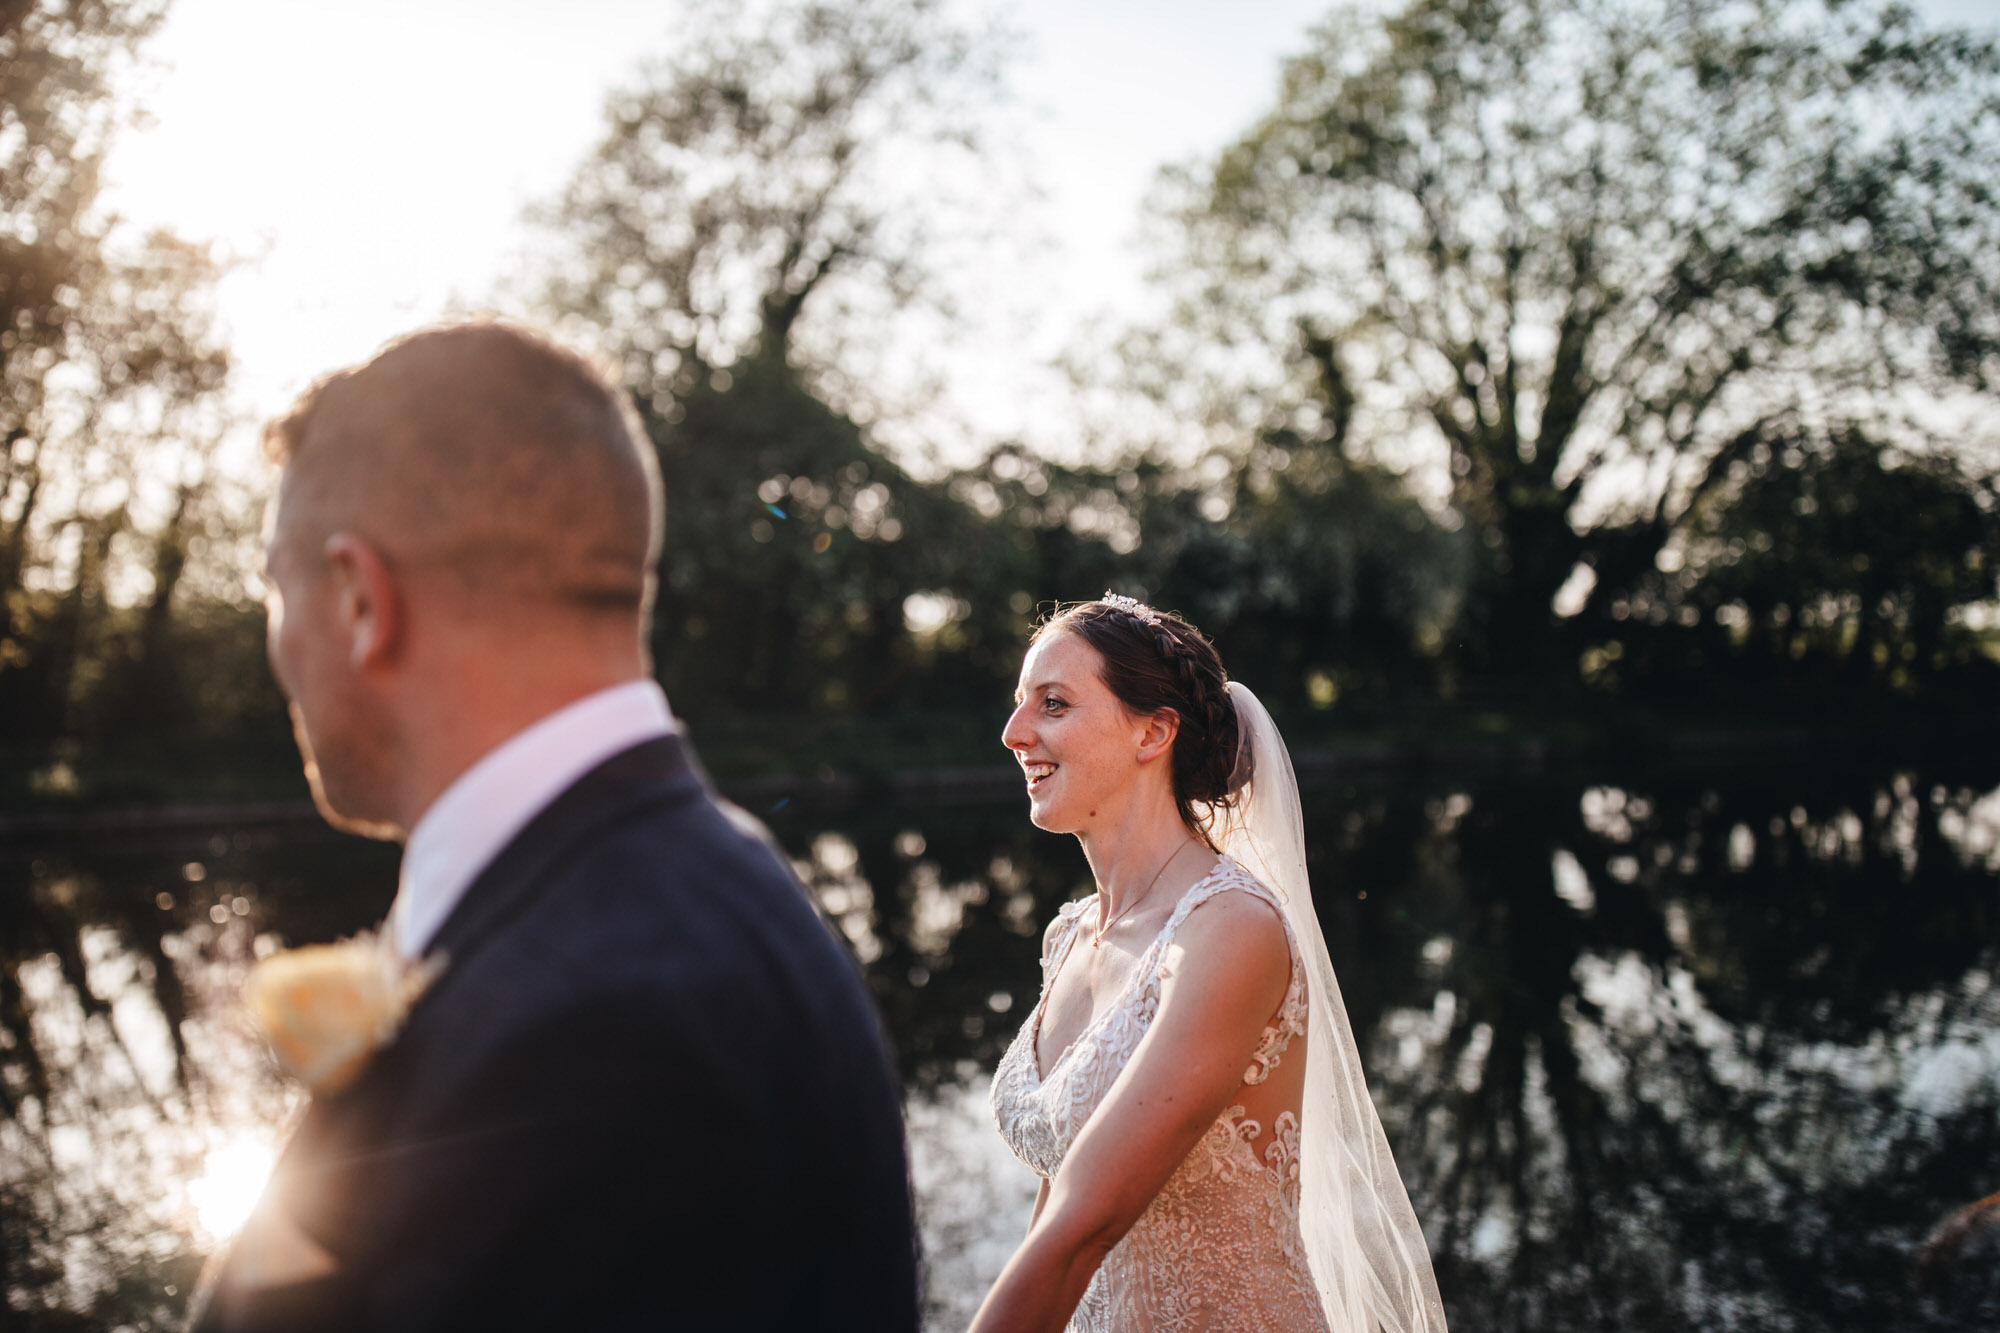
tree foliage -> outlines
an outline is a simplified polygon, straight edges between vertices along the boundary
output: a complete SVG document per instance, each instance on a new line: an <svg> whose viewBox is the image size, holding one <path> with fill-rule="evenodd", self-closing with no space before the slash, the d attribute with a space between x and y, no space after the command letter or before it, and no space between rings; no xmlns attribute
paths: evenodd
<svg viewBox="0 0 2000 1333"><path fill-rule="evenodd" d="M1339 11L1286 69L1277 107L1214 162L1169 183L1179 322L1147 348L1160 390L1189 410L1238 417L1246 393L1270 422L1315 417L1318 435L1357 455L1444 464L1452 504L1477 536L1465 634L1476 664L1501 674L1542 670L1574 640L1551 616L1552 599L1582 564L1584 625L1649 577L1685 522L1745 458L1865 427L1876 440L1922 435L1907 407L1971 396L1989 404L2000 373L2000 57L1990 39L1925 30L1908 10L1889 4L1699 0L1417 0L1390 16Z"/></svg>
<svg viewBox="0 0 2000 1333"><path fill-rule="evenodd" d="M934 297L938 175L981 149L981 105L997 91L997 38L950 25L930 0L800 1L721 20L713 7L695 6L697 40L610 104L610 132L548 217L571 252L549 288L548 303L619 357L660 452L670 501L657 652L668 687L705 710L836 712L882 706L956 708L1004 696L1037 607L1118 587L1157 596L1264 659L1294 688L1345 655L1370 665L1406 660L1420 620L1434 639L1450 593L1435 586L1437 529L1386 474L1281 433L1251 460L1216 457L1189 466L1146 455L1060 464L1009 442L942 477L917 478L863 426L884 395L857 386L853 369L887 347L886 316Z"/></svg>
<svg viewBox="0 0 2000 1333"><path fill-rule="evenodd" d="M1221 518L1192 527L1182 549L1153 587L1214 634L1236 663L1283 703L1303 698L1321 708L1344 695L1399 701L1429 695L1439 687L1447 637L1458 617L1465 566L1464 533L1445 528L1414 499L1402 477L1370 461L1353 459L1305 432L1273 431L1227 470L1218 493L1205 497L1207 513Z"/></svg>
<svg viewBox="0 0 2000 1333"><path fill-rule="evenodd" d="M979 149L979 106L994 91L998 60L988 38L950 21L935 0L802 0L742 7L696 2L682 10L688 41L608 105L609 132L544 218L563 245L543 303L618 360L661 457L670 506L656 639L661 672L671 689L718 712L852 710L904 685L918 653L904 626L907 599L950 580L956 513L939 489L918 483L860 424L883 398L879 384L862 385L898 311L932 298L937 179Z"/></svg>
<svg viewBox="0 0 2000 1333"><path fill-rule="evenodd" d="M656 657L674 697L714 717L970 714L1006 687L1038 607L1116 587L1187 612L1277 704L1422 697L1483 678L1524 701L1574 686L1649 691L1974 688L1983 664L1966 609L1994 595L1996 491L1964 445L1991 421L2000 363L2000 54L1989 40L1934 30L1876 0L1412 0L1396 13L1337 12L1286 70L1275 108L1212 162L1167 180L1162 282L1174 314L1134 339L1133 374L1208 444L1104 436L1089 458L1055 461L1013 442L947 470L895 437L912 317L948 322L954 182L976 178L1005 43L954 20L938 0L691 0L676 52L609 100L604 139L541 216L557 242L541 307L616 360L661 458L670 496ZM0 142L0 703L14 735L72 733L218 710L209 662L255 661L241 612L174 603L217 520L206 466L225 360L206 338L206 255L169 237L132 238L97 204L96 169L122 113L112 88L159 11L106 2L0 7L7 98Z"/></svg>
<svg viewBox="0 0 2000 1333"><path fill-rule="evenodd" d="M652 65L638 86L611 97L608 134L544 218L562 237L569 262L558 265L546 299L551 308L577 319L625 358L632 383L644 393L688 391L753 352L793 365L823 396L861 395L887 315L918 300L940 299L932 270L945 180L980 161L982 111L998 90L999 56L995 38L957 25L937 0L771 0L746 6L695 0L681 8L683 39L672 57Z"/></svg>
<svg viewBox="0 0 2000 1333"><path fill-rule="evenodd" d="M69 3L16 3L0 8L0 713L8 733L47 736L86 724L75 712L85 694L130 701L157 690L171 670L168 646L171 600L209 516L205 459L221 432L219 396L228 358L210 338L207 293L216 269L204 250L163 234L135 236L99 203L99 174L112 138L129 113L114 87L162 16L162 5L118 0L73 0ZM155 711L172 706L154 693L144 707Z"/></svg>
<svg viewBox="0 0 2000 1333"><path fill-rule="evenodd" d="M1990 599L2000 559L2000 525L1994 521L1990 493L1960 460L1945 454L1906 456L1851 427L1830 438L1789 439L1776 449L1759 442L1691 512L1656 567L1613 600L1607 611L1620 661L1595 646L1584 655L1598 686L1645 684L1651 693L1689 693L1694 685L1768 692L1771 687L1848 697L1928 687L1975 695L1984 685L1975 669L1986 664L1975 640L1963 630L1964 610Z"/></svg>

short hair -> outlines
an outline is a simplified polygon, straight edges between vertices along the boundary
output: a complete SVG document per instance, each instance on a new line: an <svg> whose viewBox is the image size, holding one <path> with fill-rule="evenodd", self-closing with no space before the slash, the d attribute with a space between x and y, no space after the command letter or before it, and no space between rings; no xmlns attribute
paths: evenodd
<svg viewBox="0 0 2000 1333"><path fill-rule="evenodd" d="M410 568L455 574L469 595L511 605L532 601L649 615L663 523L663 500L656 458L627 398L581 356L521 327L484 319L425 330L396 341L367 363L321 380L265 432L266 453L305 494L310 524L322 534L343 528L360 532Z"/></svg>

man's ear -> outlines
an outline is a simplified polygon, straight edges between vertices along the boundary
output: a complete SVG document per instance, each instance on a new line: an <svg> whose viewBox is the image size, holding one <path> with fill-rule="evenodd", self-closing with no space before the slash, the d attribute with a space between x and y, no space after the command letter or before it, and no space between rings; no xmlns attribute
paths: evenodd
<svg viewBox="0 0 2000 1333"><path fill-rule="evenodd" d="M1143 720L1137 757L1142 764L1170 755L1180 722L1179 714L1170 708L1163 708L1147 716Z"/></svg>
<svg viewBox="0 0 2000 1333"><path fill-rule="evenodd" d="M364 538L349 532L336 532L326 540L323 552L333 584L336 617L345 637L350 666L362 671L387 664L400 650L404 627L404 599L396 575L379 548Z"/></svg>

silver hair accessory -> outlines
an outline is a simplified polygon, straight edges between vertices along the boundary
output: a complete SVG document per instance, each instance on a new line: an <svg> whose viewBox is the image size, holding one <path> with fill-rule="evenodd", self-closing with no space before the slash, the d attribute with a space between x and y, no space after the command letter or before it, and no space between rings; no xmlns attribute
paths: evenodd
<svg viewBox="0 0 2000 1333"><path fill-rule="evenodd" d="M1161 624L1158 614L1142 603L1131 597L1106 591L1099 600L1103 604L1132 615L1150 627L1159 628Z"/></svg>

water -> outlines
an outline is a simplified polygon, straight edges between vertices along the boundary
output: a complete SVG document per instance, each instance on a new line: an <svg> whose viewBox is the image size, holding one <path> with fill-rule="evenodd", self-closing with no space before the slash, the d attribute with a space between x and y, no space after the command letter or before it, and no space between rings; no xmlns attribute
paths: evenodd
<svg viewBox="0 0 2000 1333"><path fill-rule="evenodd" d="M1431 1242L1454 1330L1989 1329L2000 1314L2000 1247L1986 1239L1920 1286L1912 1258L1939 1219L2000 1187L2000 757L1878 756L1820 762L1419 779L1311 788L1305 796L1318 906L1394 1147ZM0 1237L10 1323L29 1328L173 1327L203 1253L248 1205L297 1095L276 1081L234 1003L242 975L259 952L358 930L382 916L394 886L394 852L313 830L236 827L161 837L0 846ZM1024 1229L1035 1182L998 1144L985 1111L985 1077L1036 998L1039 928L1088 878L1075 845L1029 828L1018 804L819 808L799 800L767 813L822 905L862 962L895 1041L906 1087L934 1328L961 1328Z"/></svg>

